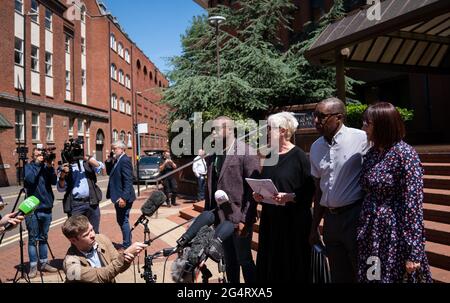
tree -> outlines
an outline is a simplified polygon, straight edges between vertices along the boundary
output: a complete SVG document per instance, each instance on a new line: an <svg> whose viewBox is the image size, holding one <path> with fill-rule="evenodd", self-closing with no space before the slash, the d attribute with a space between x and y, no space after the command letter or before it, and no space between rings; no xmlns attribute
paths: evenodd
<svg viewBox="0 0 450 303"><path fill-rule="evenodd" d="M191 26L181 38L183 50L182 55L171 58L173 70L167 75L173 84L164 92L163 101L176 109L171 118L189 119L196 112L203 112L206 119L225 114L232 116L249 117L255 118L263 116L265 112L276 106L314 102L334 94L335 88L335 74L333 68L328 68L311 66L303 55L317 35L333 20L343 14L342 1L338 0L333 8L322 20L319 25L310 25L304 33L304 40L290 46L284 45L279 37L282 30L291 30L289 26L296 8L290 0L240 0L238 9L220 6L209 10L210 15L219 14L225 16L227 20L219 35L221 78L217 78L215 30L207 24L207 16L199 16L194 18ZM348 89L351 91L354 82L350 80Z"/></svg>

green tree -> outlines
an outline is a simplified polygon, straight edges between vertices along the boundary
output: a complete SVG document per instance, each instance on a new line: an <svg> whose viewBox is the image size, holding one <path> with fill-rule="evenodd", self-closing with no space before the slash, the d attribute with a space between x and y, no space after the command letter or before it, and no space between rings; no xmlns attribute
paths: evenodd
<svg viewBox="0 0 450 303"><path fill-rule="evenodd" d="M219 37L220 51L221 79L217 78L215 29L208 25L207 16L199 16L194 18L190 27L181 38L183 50L182 55L171 58L172 70L168 75L172 84L164 93L163 101L175 109L171 118L189 119L195 111L203 111L205 120L221 114L227 114L233 117L260 117L268 110L276 106L314 102L334 94L335 90L335 75L334 68L328 68L311 66L305 58L304 53L325 26L343 14L342 0L338 0L332 10L317 24L307 25L303 40L290 46L283 45L279 38L280 29L290 30L290 26L296 8L290 0L241 0L239 10L223 6L219 6L210 10L209 15L219 14L226 17L226 24L222 26ZM348 88L351 93L354 82L349 78Z"/></svg>

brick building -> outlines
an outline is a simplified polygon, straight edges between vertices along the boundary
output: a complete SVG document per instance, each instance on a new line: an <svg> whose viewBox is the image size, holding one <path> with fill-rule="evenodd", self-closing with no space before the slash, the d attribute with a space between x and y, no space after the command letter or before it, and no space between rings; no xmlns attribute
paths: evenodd
<svg viewBox="0 0 450 303"><path fill-rule="evenodd" d="M166 127L163 122L167 109L157 104L160 97L155 88L162 89L168 86L168 81L158 70L121 28L116 19L109 13L104 5L95 0L77 1L51 0L10 0L1 2L0 11L0 54L0 142L0 186L17 184L21 164L18 160L17 147L27 146L30 151L39 144L56 147L58 161L60 151L68 137L83 138L85 151L99 159L105 159L110 150L110 143L116 139L123 138L128 145L128 154L134 158L136 145L133 127L135 121L156 126L148 131L161 139L152 146L141 144L143 148L167 148ZM154 73L152 81L140 78L139 64ZM151 102L144 106L144 100L135 99L140 93ZM141 116L136 112L145 107L149 110ZM137 54L137 58L133 58L133 52Z"/></svg>

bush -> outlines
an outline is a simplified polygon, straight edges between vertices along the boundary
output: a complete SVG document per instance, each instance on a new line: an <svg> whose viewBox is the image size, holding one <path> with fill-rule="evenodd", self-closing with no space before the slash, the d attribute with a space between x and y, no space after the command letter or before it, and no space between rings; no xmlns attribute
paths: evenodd
<svg viewBox="0 0 450 303"><path fill-rule="evenodd" d="M362 119L364 111L367 109L368 105L362 104L348 104L347 107L347 115L346 124L347 126L359 129L363 128L362 127ZM414 115L414 111L412 110L396 107L399 112L401 116L404 121L410 121L413 119Z"/></svg>

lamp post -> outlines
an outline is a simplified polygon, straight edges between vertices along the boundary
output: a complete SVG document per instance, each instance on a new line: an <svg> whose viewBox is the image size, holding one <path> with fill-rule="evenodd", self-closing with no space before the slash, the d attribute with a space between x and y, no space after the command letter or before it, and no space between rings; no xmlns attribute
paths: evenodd
<svg viewBox="0 0 450 303"><path fill-rule="evenodd" d="M136 170L137 182L138 196L140 196L140 173L139 169L140 151L140 136L138 128L137 111L137 101L138 95L142 97L142 92L136 90L135 95L135 123L133 126L135 133L136 149L135 147L136 157Z"/></svg>
<svg viewBox="0 0 450 303"><path fill-rule="evenodd" d="M226 18L222 16L212 16L208 18L208 21L211 26L215 27L216 31L215 33L216 37L216 45L217 73L217 78L220 79L220 56L219 37L219 29L220 25L226 21Z"/></svg>

